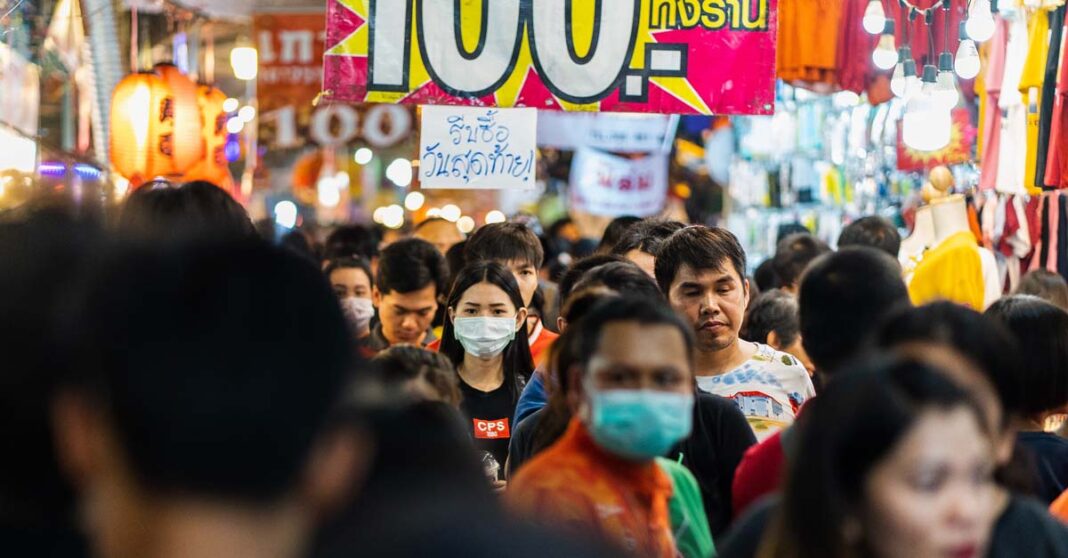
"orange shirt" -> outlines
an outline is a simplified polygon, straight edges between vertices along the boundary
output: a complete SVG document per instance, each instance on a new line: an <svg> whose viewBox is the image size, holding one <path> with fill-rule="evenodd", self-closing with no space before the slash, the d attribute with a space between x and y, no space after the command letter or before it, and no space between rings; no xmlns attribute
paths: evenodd
<svg viewBox="0 0 1068 558"><path fill-rule="evenodd" d="M652 461L641 463L624 460L603 451L595 444L580 420L575 417L560 440L527 463L510 483L506 496L509 506L532 517L581 534L597 533L604 539L637 555L659 558L676 558L678 554L670 524L668 504L673 492L670 478Z"/></svg>
<svg viewBox="0 0 1068 558"><path fill-rule="evenodd" d="M1050 506L1049 510L1052 515L1063 522L1068 523L1068 491L1061 494Z"/></svg>

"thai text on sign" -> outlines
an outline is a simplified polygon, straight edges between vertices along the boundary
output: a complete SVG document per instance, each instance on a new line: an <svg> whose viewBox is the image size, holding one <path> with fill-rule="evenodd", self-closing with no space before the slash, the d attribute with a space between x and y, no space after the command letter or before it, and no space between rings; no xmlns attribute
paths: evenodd
<svg viewBox="0 0 1068 558"><path fill-rule="evenodd" d="M533 109L511 109L441 106L427 106L422 108L422 122L419 158L419 175L422 188L483 189L529 189L534 187L536 146L535 141L537 112Z"/></svg>
<svg viewBox="0 0 1068 558"><path fill-rule="evenodd" d="M324 60L324 89L327 97L343 101L544 108L548 109L695 114L769 114L773 111L776 13L776 0L464 0L328 0L327 51Z"/></svg>

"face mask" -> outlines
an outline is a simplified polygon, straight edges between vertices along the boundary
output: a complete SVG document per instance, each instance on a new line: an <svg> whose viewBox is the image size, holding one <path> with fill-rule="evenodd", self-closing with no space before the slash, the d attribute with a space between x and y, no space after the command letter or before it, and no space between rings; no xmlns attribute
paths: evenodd
<svg viewBox="0 0 1068 558"><path fill-rule="evenodd" d="M469 318L454 318L453 323L455 336L467 353L484 358L494 357L502 353L509 343L514 339L516 332L516 322L515 317L494 318L486 317L471 317Z"/></svg>
<svg viewBox="0 0 1068 558"><path fill-rule="evenodd" d="M593 439L603 449L625 459L640 461L662 456L675 444L691 434L694 395L647 390L612 390L598 391L587 388L591 400L586 425Z"/></svg>
<svg viewBox="0 0 1068 558"><path fill-rule="evenodd" d="M346 319L355 332L361 332L366 330L375 311L371 300L366 298L346 297L341 300L341 308Z"/></svg>

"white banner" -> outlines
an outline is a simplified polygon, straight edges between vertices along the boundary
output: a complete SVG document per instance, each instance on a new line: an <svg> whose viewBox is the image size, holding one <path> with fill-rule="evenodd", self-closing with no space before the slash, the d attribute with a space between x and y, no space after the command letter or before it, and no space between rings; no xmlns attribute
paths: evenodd
<svg viewBox="0 0 1068 558"><path fill-rule="evenodd" d="M3 43L0 43L0 123L4 123L29 136L36 136L38 131L38 116L40 93L38 66L29 62L25 58Z"/></svg>
<svg viewBox="0 0 1068 558"><path fill-rule="evenodd" d="M658 153L635 159L619 157L584 147L575 153L570 174L570 202L573 209L595 215L614 217L628 215L643 217L653 216L663 209L667 193L668 171L668 154Z"/></svg>
<svg viewBox="0 0 1068 558"><path fill-rule="evenodd" d="M565 150L576 150L582 147L590 147L604 151L620 153L665 152L671 149L679 120L678 116L662 115L600 113L571 113L555 111L542 111L539 116L538 127L538 146Z"/></svg>
<svg viewBox="0 0 1068 558"><path fill-rule="evenodd" d="M537 114L536 109L512 109L448 106L423 106L422 110L419 167L419 177L422 189L530 189L535 187L536 128Z"/></svg>

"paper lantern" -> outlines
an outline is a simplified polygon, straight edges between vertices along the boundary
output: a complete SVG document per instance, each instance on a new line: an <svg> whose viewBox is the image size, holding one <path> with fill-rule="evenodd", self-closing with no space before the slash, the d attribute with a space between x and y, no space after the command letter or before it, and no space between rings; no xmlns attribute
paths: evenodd
<svg viewBox="0 0 1068 558"><path fill-rule="evenodd" d="M173 135L171 140L173 165L175 174L182 174L203 159L205 154L205 146L203 136L203 129L208 123L202 121L198 97L197 84L190 79L172 64L157 64L154 71L167 83L173 103L169 108L173 111L171 115L161 115L171 117L173 125Z"/></svg>
<svg viewBox="0 0 1068 558"><path fill-rule="evenodd" d="M129 75L119 82L112 95L110 119L110 157L112 165L120 175L130 181L132 187L136 187L159 176L174 175L173 146L173 101L166 81L154 73L143 72Z"/></svg>
<svg viewBox="0 0 1068 558"><path fill-rule="evenodd" d="M197 88L197 96L201 120L203 124L201 131L202 140L205 148L203 157L185 174L185 181L201 180L212 182L231 193L233 188L233 180L228 165L226 153L227 134L226 125L228 115L223 105L227 97L219 90L210 86L202 85Z"/></svg>

